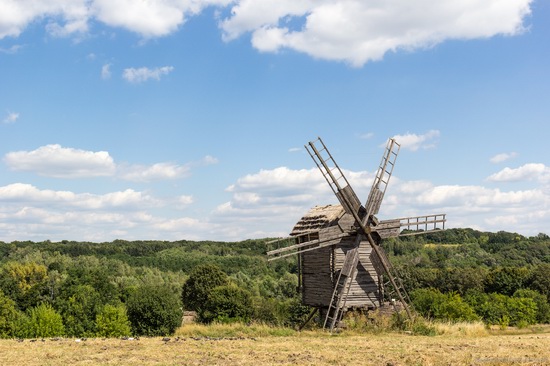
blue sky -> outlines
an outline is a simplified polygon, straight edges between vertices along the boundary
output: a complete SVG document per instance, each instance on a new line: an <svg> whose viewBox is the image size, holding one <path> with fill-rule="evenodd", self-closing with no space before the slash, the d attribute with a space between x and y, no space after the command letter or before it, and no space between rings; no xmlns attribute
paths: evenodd
<svg viewBox="0 0 550 366"><path fill-rule="evenodd" d="M446 212L449 227L469 227L490 231L514 231L527 235L550 232L550 162L547 145L550 132L550 3L541 0L417 1L398 0L390 2L361 1L259 0L153 0L137 3L127 0L54 0L47 2L0 0L0 241L25 240L204 239L225 241L286 235L298 219L314 204L337 203L302 145L321 136L362 200L366 199L387 138L395 137L403 146L379 217L388 218Z"/></svg>

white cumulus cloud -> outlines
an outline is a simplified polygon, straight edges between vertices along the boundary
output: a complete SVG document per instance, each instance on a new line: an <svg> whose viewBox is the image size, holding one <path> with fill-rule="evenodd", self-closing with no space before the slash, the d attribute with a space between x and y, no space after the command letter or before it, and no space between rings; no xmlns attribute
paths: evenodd
<svg viewBox="0 0 550 366"><path fill-rule="evenodd" d="M61 178L75 178L86 177L109 176L114 174L115 170L115 165L112 157L105 151L94 152L71 148L66 148L57 144L45 145L33 151L19 151L7 153L4 158L4 162L13 170L20 171L31 171L40 175Z"/></svg>
<svg viewBox="0 0 550 366"><path fill-rule="evenodd" d="M161 76L167 75L173 71L175 67L169 66L162 67L151 69L146 67L136 68L130 68L124 69L123 74L123 78L129 82L134 83L139 83L147 81L151 79L156 80L160 80Z"/></svg>
<svg viewBox="0 0 550 366"><path fill-rule="evenodd" d="M412 151L416 151L419 149L427 149L435 147L437 142L437 138L440 136L440 132L437 130L431 130L426 133L421 135L409 133L402 135L395 135L394 138L401 146L402 148L407 149Z"/></svg>
<svg viewBox="0 0 550 366"><path fill-rule="evenodd" d="M514 158L518 155L517 154L516 152L512 152L508 153L501 153L496 155L491 158L490 157L490 162L496 164L504 162Z"/></svg>
<svg viewBox="0 0 550 366"><path fill-rule="evenodd" d="M332 60L345 61L355 66L360 66L369 61L379 60L388 52L403 49L410 50L429 47L449 39L465 39L486 38L501 34L512 35L522 32L524 28L523 20L530 12L531 0L514 0L503 2L499 0L475 0L471 1L455 0L440 1L434 0L423 0L411 2L407 0L385 1L333 0L286 0L280 1L256 0L240 0L231 8L231 16L221 22L225 40L234 39L247 32L252 33L252 45L259 50L272 52L284 48L292 49L319 58Z"/></svg>
<svg viewBox="0 0 550 366"><path fill-rule="evenodd" d="M550 182L550 168L541 163L529 163L517 168L511 168L507 167L500 171L488 177L487 180L494 182L505 182L528 181Z"/></svg>
<svg viewBox="0 0 550 366"><path fill-rule="evenodd" d="M184 164L179 164L171 162L164 162L148 165L121 163L116 163L107 151L100 151L96 152L64 147L57 144L43 146L31 151L17 151L7 153L3 159L7 166L14 171L25 171L48 177L63 178L114 177L124 180L144 182L177 179L188 177L193 167L217 164L217 158L208 155L197 162L191 162Z"/></svg>
<svg viewBox="0 0 550 366"><path fill-rule="evenodd" d="M190 175L190 167L187 165L180 165L173 163L157 163L149 166L136 165L128 166L121 166L119 169L118 177L125 180L136 181L146 181L181 178Z"/></svg>
<svg viewBox="0 0 550 366"><path fill-rule="evenodd" d="M524 20L531 12L532 0L445 0L403 0L381 1L339 0L156 0L139 1L127 0L54 0L46 1L24 0L13 1L3 0L0 4L0 39L9 36L18 37L29 24L38 20L45 22L46 31L55 36L86 34L90 29L89 23L99 22L111 27L126 29L140 35L145 39L164 36L177 32L189 17L198 15L207 7L218 7L216 14L229 14L218 18L223 40L229 41L248 33L251 37L252 46L263 52L276 52L281 49L291 49L317 58L347 62L354 66L361 66L367 62L382 59L386 53L401 50L414 50L430 47L447 40L488 38L498 35L517 35L525 30Z"/></svg>
<svg viewBox="0 0 550 366"><path fill-rule="evenodd" d="M11 204L22 207L36 207L57 208L62 207L70 209L96 210L99 209L124 209L148 206L155 206L159 204L158 200L142 192L135 191L131 189L99 195L90 193L81 193L79 194L69 191L42 190L30 184L18 183L14 183L6 186L0 187L0 201L11 205Z"/></svg>

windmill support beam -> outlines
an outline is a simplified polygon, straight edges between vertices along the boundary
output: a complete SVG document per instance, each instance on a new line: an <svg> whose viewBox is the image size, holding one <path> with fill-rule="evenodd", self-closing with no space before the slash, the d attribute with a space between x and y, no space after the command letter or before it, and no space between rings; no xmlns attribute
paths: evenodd
<svg viewBox="0 0 550 366"><path fill-rule="evenodd" d="M286 247L273 250L267 252L267 256L275 256L267 260L271 261L283 258L305 252L318 249L338 243L341 239L350 235L349 233L342 233L326 239L317 239L310 241L293 245ZM291 251L291 253L285 253Z"/></svg>

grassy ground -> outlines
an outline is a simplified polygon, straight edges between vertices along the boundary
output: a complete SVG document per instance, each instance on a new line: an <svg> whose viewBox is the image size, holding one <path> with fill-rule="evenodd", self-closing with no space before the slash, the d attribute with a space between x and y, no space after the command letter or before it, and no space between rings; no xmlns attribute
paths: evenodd
<svg viewBox="0 0 550 366"><path fill-rule="evenodd" d="M536 328L528 330L500 331L482 331L443 325L438 336L419 336L401 333L355 334L349 332L333 335L321 331L296 333L289 331L270 331L266 328L243 332L244 326L234 326L224 330L220 327L217 332L203 328L202 332L214 332L220 336L200 335L200 327L196 327L191 331L184 327L168 340L161 338L143 338L131 340L111 339L104 340L100 339L77 340L73 339L51 340L0 340L0 365L201 365L352 365L550 365L550 329Z"/></svg>

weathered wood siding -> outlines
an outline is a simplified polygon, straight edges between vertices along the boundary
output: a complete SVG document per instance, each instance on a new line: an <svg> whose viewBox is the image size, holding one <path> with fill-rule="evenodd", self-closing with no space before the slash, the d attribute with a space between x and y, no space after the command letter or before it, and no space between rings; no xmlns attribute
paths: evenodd
<svg viewBox="0 0 550 366"><path fill-rule="evenodd" d="M302 289L302 300L305 305L319 307L328 306L332 295L333 287L331 259L333 248L329 246L308 252L301 253Z"/></svg>
<svg viewBox="0 0 550 366"><path fill-rule="evenodd" d="M346 214L341 206L329 206L316 206L297 223L290 235L297 236L296 240L300 241L299 236L318 232L318 239L326 244L334 244L301 253L301 268L302 298L304 304L316 307L326 307L330 305L335 279L344 262L346 252L353 247L355 236L337 237L343 233L351 231L354 224L354 219L352 215ZM379 278L370 259L371 248L368 242L362 242L359 249L360 257L356 277L352 282L346 303L346 307L368 307L375 308L380 306Z"/></svg>
<svg viewBox="0 0 550 366"><path fill-rule="evenodd" d="M372 250L368 242L365 241L360 244L359 251L360 257L356 276L351 285L347 298L346 307L368 307L375 308L380 306L379 278L373 265L370 260L370 254ZM354 239L352 238L343 241L341 244L334 247L334 266L336 271L342 268L344 261L346 252L353 247Z"/></svg>
<svg viewBox="0 0 550 366"><path fill-rule="evenodd" d="M318 249L314 251L302 253L302 261L303 303L310 306L322 307L329 306L334 286L335 277L344 264L345 253L353 247L354 241L353 236L341 240L333 246ZM375 308L380 306L379 280L375 269L370 260L371 248L368 242L362 242L359 249L360 256L356 278L352 281L345 307L366 307Z"/></svg>

